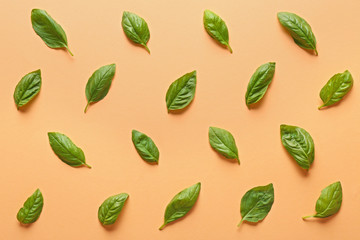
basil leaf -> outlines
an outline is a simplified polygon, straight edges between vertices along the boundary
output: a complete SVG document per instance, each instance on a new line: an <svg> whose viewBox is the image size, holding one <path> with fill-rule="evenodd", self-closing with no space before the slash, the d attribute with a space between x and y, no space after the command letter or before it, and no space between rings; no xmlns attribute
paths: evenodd
<svg viewBox="0 0 360 240"><path fill-rule="evenodd" d="M307 216L303 217L303 219L312 217L319 218L325 218L330 216L338 212L341 206L342 202L342 187L340 182L338 181L328 186L321 191L321 194L316 203L316 212L318 212L314 215Z"/></svg>
<svg viewBox="0 0 360 240"><path fill-rule="evenodd" d="M124 32L129 39L135 43L140 44L150 53L150 51L147 45L148 40L149 42L150 34L149 29L147 24L145 20L139 16L135 14L130 12L125 11L123 12L122 21L122 25Z"/></svg>
<svg viewBox="0 0 360 240"><path fill-rule="evenodd" d="M318 54L316 47L316 39L312 31L311 27L304 19L297 15L293 13L285 12L279 12L277 15L278 19L282 25L282 26L286 28L297 45L305 49L311 49L315 51L315 55L319 55Z"/></svg>
<svg viewBox="0 0 360 240"><path fill-rule="evenodd" d="M340 73L336 74L332 77L330 79L322 89L321 88L320 95L321 100L322 98L323 104L318 108L320 109L324 107L332 105L337 102L341 100L351 89L353 85L353 79L351 74L347 69L344 73Z"/></svg>
<svg viewBox="0 0 360 240"><path fill-rule="evenodd" d="M15 89L13 97L16 105L18 109L23 106L25 105L35 97L39 92L40 91L42 82L41 81L41 73L40 69L35 71L34 71L27 74L20 80Z"/></svg>
<svg viewBox="0 0 360 240"><path fill-rule="evenodd" d="M150 137L136 130L132 130L132 140L135 147L137 151L142 159L148 162L153 162L158 163L159 157L159 151L157 147Z"/></svg>
<svg viewBox="0 0 360 240"><path fill-rule="evenodd" d="M273 183L265 186L259 186L251 189L245 193L241 200L240 211L242 218L238 226L240 226L243 221L253 222L257 222L264 219L268 214L273 204L274 200L274 192Z"/></svg>
<svg viewBox="0 0 360 240"><path fill-rule="evenodd" d="M240 164L239 156L238 155L238 151L234 138L231 133L224 129L213 127L209 127L209 140L211 147L223 156L229 159L235 159L239 162L237 163Z"/></svg>
<svg viewBox="0 0 360 240"><path fill-rule="evenodd" d="M204 13L203 18L203 22L205 29L210 36L221 44L227 47L232 54L232 49L229 44L229 38L228 29L225 23L218 15L213 12L209 10L205 10Z"/></svg>
<svg viewBox="0 0 360 240"><path fill-rule="evenodd" d="M196 71L192 71L192 72L186 74L181 77L173 82L170 86L166 94L166 101L167 109L170 110L177 110L182 109L189 105L190 103L193 99L195 94L196 84Z"/></svg>
<svg viewBox="0 0 360 240"><path fill-rule="evenodd" d="M162 230L167 224L176 220L186 215L191 209L194 205L198 198L200 191L201 187L201 183L200 182L190 187L183 190L176 195L174 197L167 206L165 213L164 220L164 224L158 230Z"/></svg>
<svg viewBox="0 0 360 240"><path fill-rule="evenodd" d="M102 203L98 210L98 218L100 222L104 225L109 225L115 223L125 203L129 196L127 193L120 193L122 194L115 195L108 198Z"/></svg>
<svg viewBox="0 0 360 240"><path fill-rule="evenodd" d="M85 163L85 156L81 148L77 147L66 135L56 132L49 132L48 134L50 145L56 155L65 163L71 166L76 167L84 165L90 168L92 167Z"/></svg>
<svg viewBox="0 0 360 240"><path fill-rule="evenodd" d="M18 221L21 223L25 224L29 224L35 222L39 217L42 211L43 205L43 197L41 192L38 188L24 203L22 208L18 211L17 216Z"/></svg>
<svg viewBox="0 0 360 240"><path fill-rule="evenodd" d="M69 53L73 56L73 55L68 46L67 37L63 29L45 10L37 9L32 9L31 16L32 26L37 35L40 36L47 46L54 49L61 48L66 48Z"/></svg>
<svg viewBox="0 0 360 240"><path fill-rule="evenodd" d="M111 65L106 65L101 67L95 71L89 79L87 83L85 92L86 94L87 102L88 100L86 107L84 111L86 113L87 109L90 104L91 103L99 101L103 99L107 94L110 88L113 78L115 74L116 66L115 64L109 64Z"/></svg>
<svg viewBox="0 0 360 240"><path fill-rule="evenodd" d="M255 72L252 76L248 85L247 90L245 97L246 102L247 106L248 106L257 102L262 99L262 98L265 94L273 78L275 70L275 64L274 62L270 62L265 64L264 64L257 68Z"/></svg>

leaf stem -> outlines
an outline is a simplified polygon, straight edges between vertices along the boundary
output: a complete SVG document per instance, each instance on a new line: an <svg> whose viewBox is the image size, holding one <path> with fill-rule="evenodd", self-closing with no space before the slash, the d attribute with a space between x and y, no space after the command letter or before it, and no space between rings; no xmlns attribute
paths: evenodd
<svg viewBox="0 0 360 240"><path fill-rule="evenodd" d="M85 114L89 106L90 102L88 102L84 110L84 112Z"/></svg>
<svg viewBox="0 0 360 240"><path fill-rule="evenodd" d="M150 55L150 50L147 46L146 44L142 44L144 47L148 52Z"/></svg>
<svg viewBox="0 0 360 240"><path fill-rule="evenodd" d="M313 50L315 51L315 55L318 56L318 52L316 48Z"/></svg>
<svg viewBox="0 0 360 240"><path fill-rule="evenodd" d="M324 106L325 108L325 104L324 104L320 106L319 105L318 110L319 110L323 108Z"/></svg>
<svg viewBox="0 0 360 240"><path fill-rule="evenodd" d="M166 226L166 223L165 223L158 229L161 230Z"/></svg>
<svg viewBox="0 0 360 240"><path fill-rule="evenodd" d="M308 216L301 217L304 219L314 217L314 215L310 215Z"/></svg>
<svg viewBox="0 0 360 240"><path fill-rule="evenodd" d="M243 217L237 226L238 227L240 227L244 219L243 220Z"/></svg>
<svg viewBox="0 0 360 240"><path fill-rule="evenodd" d="M240 164L240 159L238 158L237 158L239 166Z"/></svg>
<svg viewBox="0 0 360 240"><path fill-rule="evenodd" d="M86 163L83 163L85 166L91 169L92 167Z"/></svg>
<svg viewBox="0 0 360 240"><path fill-rule="evenodd" d="M68 47L67 45L66 47L67 51L69 52L71 56L75 56L73 54Z"/></svg>
<svg viewBox="0 0 360 240"><path fill-rule="evenodd" d="M229 44L227 44L227 47L231 54L232 52L233 54L233 51Z"/></svg>

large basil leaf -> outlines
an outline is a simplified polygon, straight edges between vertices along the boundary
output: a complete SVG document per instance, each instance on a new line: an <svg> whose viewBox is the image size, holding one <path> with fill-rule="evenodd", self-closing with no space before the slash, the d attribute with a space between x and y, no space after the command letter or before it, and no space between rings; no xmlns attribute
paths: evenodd
<svg viewBox="0 0 360 240"><path fill-rule="evenodd" d="M115 74L116 66L115 64L109 64L111 65L106 65L101 67L95 71L89 79L87 83L85 93L86 93L87 101L88 101L85 109L84 112L86 112L88 107L91 103L99 101L103 99L107 94L110 88L113 78Z"/></svg>
<svg viewBox="0 0 360 240"><path fill-rule="evenodd" d="M66 48L73 57L73 55L68 46L67 37L63 29L45 10L37 9L33 9L31 13L31 18L33 29L35 30L36 34L40 36L47 46L51 48Z"/></svg>
<svg viewBox="0 0 360 240"><path fill-rule="evenodd" d="M18 211L17 216L17 218L20 223L27 224L35 222L39 217L42 211L43 205L43 197L41 192L38 188L24 203L22 208Z"/></svg>
<svg viewBox="0 0 360 240"><path fill-rule="evenodd" d="M285 12L278 12L277 16L280 22L288 31L294 40L297 45L305 49L310 49L314 50L316 55L318 55L318 53L316 47L316 39L312 31L311 27L304 19L297 15L293 13Z"/></svg>
<svg viewBox="0 0 360 240"><path fill-rule="evenodd" d="M138 44L141 44L150 54L150 51L147 45L147 43L150 37L150 34L148 26L145 20L139 16L135 14L130 12L125 11L123 12L122 21L122 26L125 33L128 38L134 42Z"/></svg>
<svg viewBox="0 0 360 240"><path fill-rule="evenodd" d="M142 159L148 162L154 162L158 163L159 157L159 151L157 147L150 137L136 130L132 130L132 140L135 147Z"/></svg>
<svg viewBox="0 0 360 240"><path fill-rule="evenodd" d="M77 147L66 135L56 132L49 132L48 134L50 145L56 155L65 163L71 166L76 167L84 165L90 168L92 168L85 161L85 156L81 148Z"/></svg>
<svg viewBox="0 0 360 240"><path fill-rule="evenodd" d="M320 93L320 98L322 99L323 103L319 108L320 109L324 107L332 105L337 102L341 100L351 89L353 85L353 79L351 74L347 69L344 73L340 73L336 74L332 77L331 78L321 90Z"/></svg>
<svg viewBox="0 0 360 240"><path fill-rule="evenodd" d="M176 220L186 215L191 209L194 205L198 198L199 193L201 188L201 184L200 182L190 187L183 190L176 195L174 197L167 206L165 213L164 220L164 224L158 230L162 230L167 224Z"/></svg>
<svg viewBox="0 0 360 240"><path fill-rule="evenodd" d="M248 106L257 102L264 96L273 78L275 70L275 64L274 62L270 62L265 64L264 64L257 68L255 72L252 76L248 85L247 90L245 97L246 102L247 106Z"/></svg>
<svg viewBox="0 0 360 240"><path fill-rule="evenodd" d="M108 198L102 203L98 210L98 218L100 222L104 225L109 225L115 223L125 203L129 196L127 193L120 193L122 194L115 195Z"/></svg>
<svg viewBox="0 0 360 240"><path fill-rule="evenodd" d="M283 145L289 153L296 161L300 167L307 170L309 169L314 160L314 144L313 140L311 136L308 132L303 129L299 127L282 124L280 127L281 136L281 140Z"/></svg>
<svg viewBox="0 0 360 240"><path fill-rule="evenodd" d="M232 49L229 44L229 38L228 29L225 23L218 15L213 12L209 10L205 10L204 12L203 19L203 23L205 28L207 32L212 38L216 40L221 44L227 47L232 54Z"/></svg>
<svg viewBox="0 0 360 240"><path fill-rule="evenodd" d="M39 92L41 88L42 81L41 80L41 73L40 69L35 71L34 71L27 74L20 80L15 89L13 97L18 110L21 106L25 105L35 97Z"/></svg>
<svg viewBox="0 0 360 240"><path fill-rule="evenodd" d="M274 192L273 183L265 186L259 186L251 189L245 193L241 200L240 211L242 219L238 225L239 227L243 221L253 222L257 222L264 219L270 211L274 201Z"/></svg>
<svg viewBox="0 0 360 240"><path fill-rule="evenodd" d="M239 156L238 155L238 151L234 138L231 133L224 129L219 128L215 127L209 127L209 141L212 148L225 157L229 159L235 159L239 162L237 163L240 164Z"/></svg>
<svg viewBox="0 0 360 240"><path fill-rule="evenodd" d="M175 110L182 109L189 105L190 103L193 99L195 94L196 84L197 79L196 78L196 71L192 71L192 72L186 74L181 77L173 82L170 86L166 94L166 103L168 110Z"/></svg>
<svg viewBox="0 0 360 240"><path fill-rule="evenodd" d="M341 206L342 202L342 187L340 182L338 181L328 186L321 191L321 194L316 203L316 214L314 215L307 216L303 217L303 219L312 217L319 218L325 218L330 216L338 212Z"/></svg>

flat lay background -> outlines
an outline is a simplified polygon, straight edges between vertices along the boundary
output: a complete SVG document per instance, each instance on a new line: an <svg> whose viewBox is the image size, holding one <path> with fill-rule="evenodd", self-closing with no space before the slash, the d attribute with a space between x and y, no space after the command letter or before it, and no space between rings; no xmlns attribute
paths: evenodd
<svg viewBox="0 0 360 240"><path fill-rule="evenodd" d="M44 240L83 239L170 240L301 239L360 239L358 228L360 212L360 163L359 159L360 85L360 32L359 1L299 0L250 1L228 0L168 1L162 0L48 1L44 0L14 1L1 0L0 17L0 67L1 71L0 106L1 123L0 128L1 163L0 172L0 239L33 239ZM303 127L312 135L315 143L315 160L308 174L300 168L281 145L279 129L281 123ZM252 187L274 183L275 201L269 215L259 224L244 223L239 229L241 196ZM73 57L63 50L49 49L31 28L30 13L33 8L45 9L65 30ZM278 22L276 15L279 11L294 12L306 19L311 25L318 42L319 56L315 56L297 46ZM169 85L181 75L197 69L197 86L195 100L186 110L176 114L167 114L165 95ZM160 231L166 206L175 193L200 181L202 186L198 201L190 213L182 219ZM87 162L94 168L72 168L59 160L50 147L47 136L48 131L57 131L65 134L84 150ZM276 71L273 81L261 103L251 110L247 109L244 98L249 79L257 67L269 61L276 61ZM98 67L116 62L117 70L111 88L105 99L90 106L87 113L83 112L86 104L85 87L88 79ZM337 106L319 111L317 107L321 104L319 91L332 75L347 70L354 76L354 88ZM323 188L339 179L343 187L343 204L338 214L327 219L302 220L302 216L314 213L315 203ZM151 35L148 45L151 51L151 56L142 48L131 43L121 29L121 17L124 10L135 12L147 21ZM235 136L242 165L224 159L211 148L208 142L208 126L215 126L229 130ZM18 112L12 97L16 84L25 74L41 68L43 81L41 93L26 107ZM204 9L210 9L223 18L228 27L233 54L215 42L203 29L202 17ZM116 224L105 229L98 221L97 214L98 207L107 197L126 191L130 196ZM16 219L17 211L36 188L40 188L44 197L44 209L38 221L27 227L21 226ZM136 129L149 135L160 149L159 165L149 165L140 158L131 141L131 129Z"/></svg>

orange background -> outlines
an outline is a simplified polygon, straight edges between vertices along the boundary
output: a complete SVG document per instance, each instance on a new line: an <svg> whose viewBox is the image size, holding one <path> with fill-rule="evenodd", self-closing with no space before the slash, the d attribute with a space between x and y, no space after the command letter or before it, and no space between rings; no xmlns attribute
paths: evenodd
<svg viewBox="0 0 360 240"><path fill-rule="evenodd" d="M86 239L166 240L253 239L360 239L358 230L360 211L359 137L360 133L359 86L360 62L359 1L300 0L248 1L231 0L183 1L146 0L76 1L69 0L55 1L3 1L0 10L0 63L2 84L0 90L1 138L0 197L0 239L37 239L41 240ZM308 174L304 173L281 145L279 127L282 123L304 127L312 136L315 143L315 160ZM236 226L240 219L239 205L242 196L250 188L271 183L275 186L275 202L268 216L261 223ZM44 9L65 29L74 58L64 51L49 49L32 29L30 15L32 7ZM276 16L277 11L296 12L310 23L318 41L319 57L315 56L297 46L279 23ZM169 85L180 76L197 69L198 82L194 102L180 114L167 114L165 95ZM166 205L176 193L199 181L203 184L196 207L184 218L159 231ZM93 168L72 168L59 160L49 146L47 135L48 131L58 131L67 135L85 152L87 161ZM262 102L251 111L246 108L244 98L248 81L257 67L269 61L276 61L275 77ZM105 99L91 106L86 114L82 112L86 104L85 87L88 79L98 67L115 62L118 68L111 88ZM354 87L338 106L318 111L317 107L321 104L318 92L331 76L348 69L354 77ZM338 180L342 182L344 198L340 213L328 219L302 220L302 216L314 213L315 203L322 188ZM151 55L128 40L121 29L121 17L124 9L139 14L147 21L151 34L149 45ZM223 160L208 144L208 126L215 126L227 129L235 136L242 165ZM16 84L25 74L41 68L43 83L39 96L23 110L17 111L12 97ZM228 27L233 55L221 47L204 31L202 20L204 9L211 9L224 19ZM130 196L116 224L109 228L102 227L97 218L98 207L108 196L127 191ZM39 186L44 196L44 209L38 221L28 227L21 227L15 215L23 203ZM148 134L160 149L160 165L149 165L138 156L131 140L132 128Z"/></svg>

